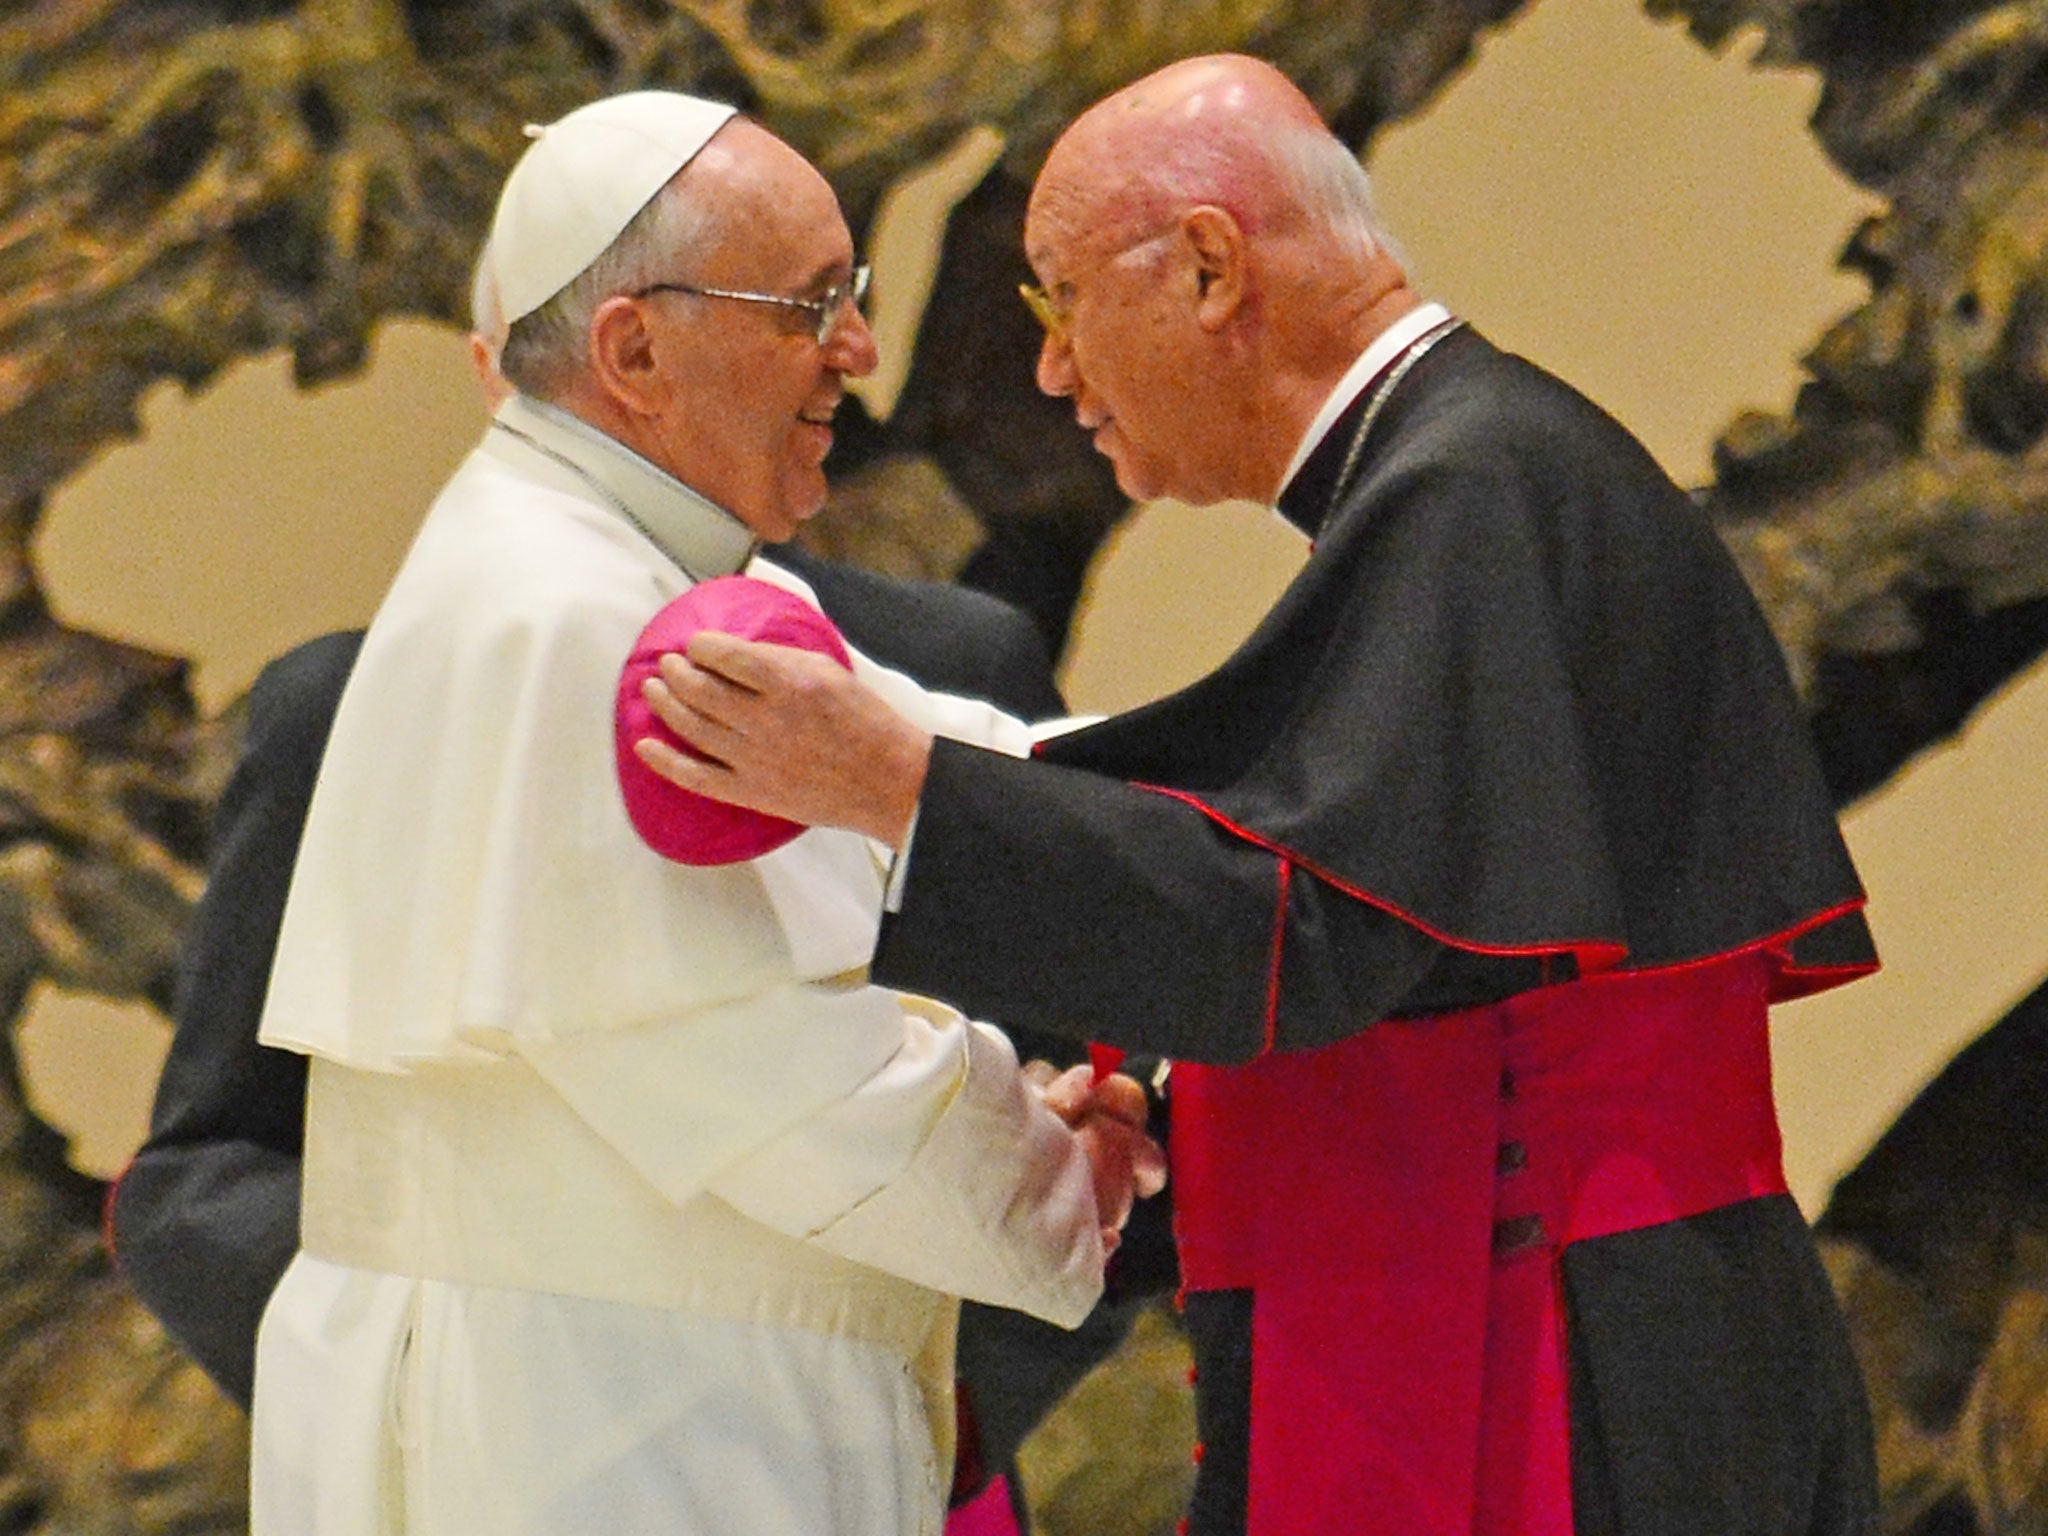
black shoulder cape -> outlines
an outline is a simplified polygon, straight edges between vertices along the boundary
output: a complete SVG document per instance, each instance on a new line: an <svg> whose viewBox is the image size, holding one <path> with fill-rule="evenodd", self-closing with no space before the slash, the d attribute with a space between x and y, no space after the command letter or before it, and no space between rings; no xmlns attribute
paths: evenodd
<svg viewBox="0 0 2048 1536"><path fill-rule="evenodd" d="M1280 512L1316 541L1308 566L1244 646L1214 674L1154 704L1045 744L1044 760L1155 787L1197 804L1217 823L1456 948L1483 954L1569 954L1582 972L1669 965L1759 946L1775 956L1777 997L1799 996L1875 967L1858 885L1780 651L1732 560L1701 514L1624 429L1566 385L1465 329L1440 342L1388 398L1347 486L1334 484L1366 403L1362 397L1335 426L1284 496Z"/></svg>

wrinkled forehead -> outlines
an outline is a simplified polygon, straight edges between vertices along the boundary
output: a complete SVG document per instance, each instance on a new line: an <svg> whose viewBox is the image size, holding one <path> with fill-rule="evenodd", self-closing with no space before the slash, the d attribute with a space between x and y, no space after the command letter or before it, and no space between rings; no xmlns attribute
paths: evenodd
<svg viewBox="0 0 2048 1536"><path fill-rule="evenodd" d="M689 193L708 199L720 212L711 222L721 238L715 239L715 252L740 262L807 267L820 262L845 259L852 242L837 198L826 179L790 146L753 124L734 124L742 131L722 136L679 177Z"/></svg>
<svg viewBox="0 0 2048 1536"><path fill-rule="evenodd" d="M1027 208L1024 232L1026 258L1041 278L1052 279L1124 247L1165 224L1174 212L1158 194L1155 182L1139 173L1122 146L1107 135L1086 132L1086 121L1056 143L1036 181Z"/></svg>
<svg viewBox="0 0 2048 1536"><path fill-rule="evenodd" d="M1076 237L1087 225L1082 201L1068 184L1042 174L1034 186L1027 207L1023 235L1027 261L1039 276L1049 278L1077 262Z"/></svg>

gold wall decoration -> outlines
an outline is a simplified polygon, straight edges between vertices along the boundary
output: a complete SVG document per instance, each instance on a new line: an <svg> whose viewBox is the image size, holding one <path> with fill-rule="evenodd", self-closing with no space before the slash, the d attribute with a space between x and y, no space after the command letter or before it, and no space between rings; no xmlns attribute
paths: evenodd
<svg viewBox="0 0 2048 1536"><path fill-rule="evenodd" d="M1840 260L1870 283L1870 299L1823 334L1804 359L1810 378L1787 416L1742 415L1716 445L1716 482L1701 493L1763 603L1812 706L1832 779L1843 798L1875 786L1915 750L1953 731L1981 698L2048 643L2048 129L2041 88L2048 77L2048 7L2035 0L1919 0L1648 0L1652 16L1683 16L1702 43L1719 47L1742 25L1761 29L1760 65L1814 69L1824 83L1813 131L1836 166L1886 202L1851 238Z"/></svg>

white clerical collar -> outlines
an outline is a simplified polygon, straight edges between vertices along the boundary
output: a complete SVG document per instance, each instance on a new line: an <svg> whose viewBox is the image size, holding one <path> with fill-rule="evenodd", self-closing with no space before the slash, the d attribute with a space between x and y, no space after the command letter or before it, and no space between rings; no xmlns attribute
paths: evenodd
<svg viewBox="0 0 2048 1536"><path fill-rule="evenodd" d="M651 541L684 572L699 581L739 572L750 561L760 542L752 530L727 511L615 439L567 411L545 402L514 394L499 407L492 424L496 435L508 435L567 474L558 477L566 488L591 493Z"/></svg>
<svg viewBox="0 0 2048 1536"><path fill-rule="evenodd" d="M1443 304L1427 301L1380 333L1341 378L1313 418L1275 494L1276 503L1335 423L1354 401L1402 351L1433 328L1452 318Z"/></svg>

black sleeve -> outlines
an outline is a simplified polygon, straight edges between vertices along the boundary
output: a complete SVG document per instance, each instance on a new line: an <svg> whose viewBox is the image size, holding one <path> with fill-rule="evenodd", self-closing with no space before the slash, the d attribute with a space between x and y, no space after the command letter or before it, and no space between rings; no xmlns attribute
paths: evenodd
<svg viewBox="0 0 2048 1536"><path fill-rule="evenodd" d="M109 1232L121 1270L168 1331L230 1396L246 1405L251 1388L256 1328L267 1299L297 1247L306 1067L302 1056L258 1046L257 1033L292 866L327 733L360 637L351 633L311 641L267 669L252 690L244 753L217 807L208 885L186 935L181 957L172 1042L157 1089L147 1140L117 1185L109 1210Z"/></svg>
<svg viewBox="0 0 2048 1536"><path fill-rule="evenodd" d="M1443 951L1436 942L1410 925L1326 885L1176 798L1045 762L1024 762L943 741L935 745L910 854L900 910L885 922L873 969L877 981L943 998L976 1016L1185 1060L1227 1063L1252 1059L1264 1050L1324 1046L1392 1012L1419 987Z"/></svg>

